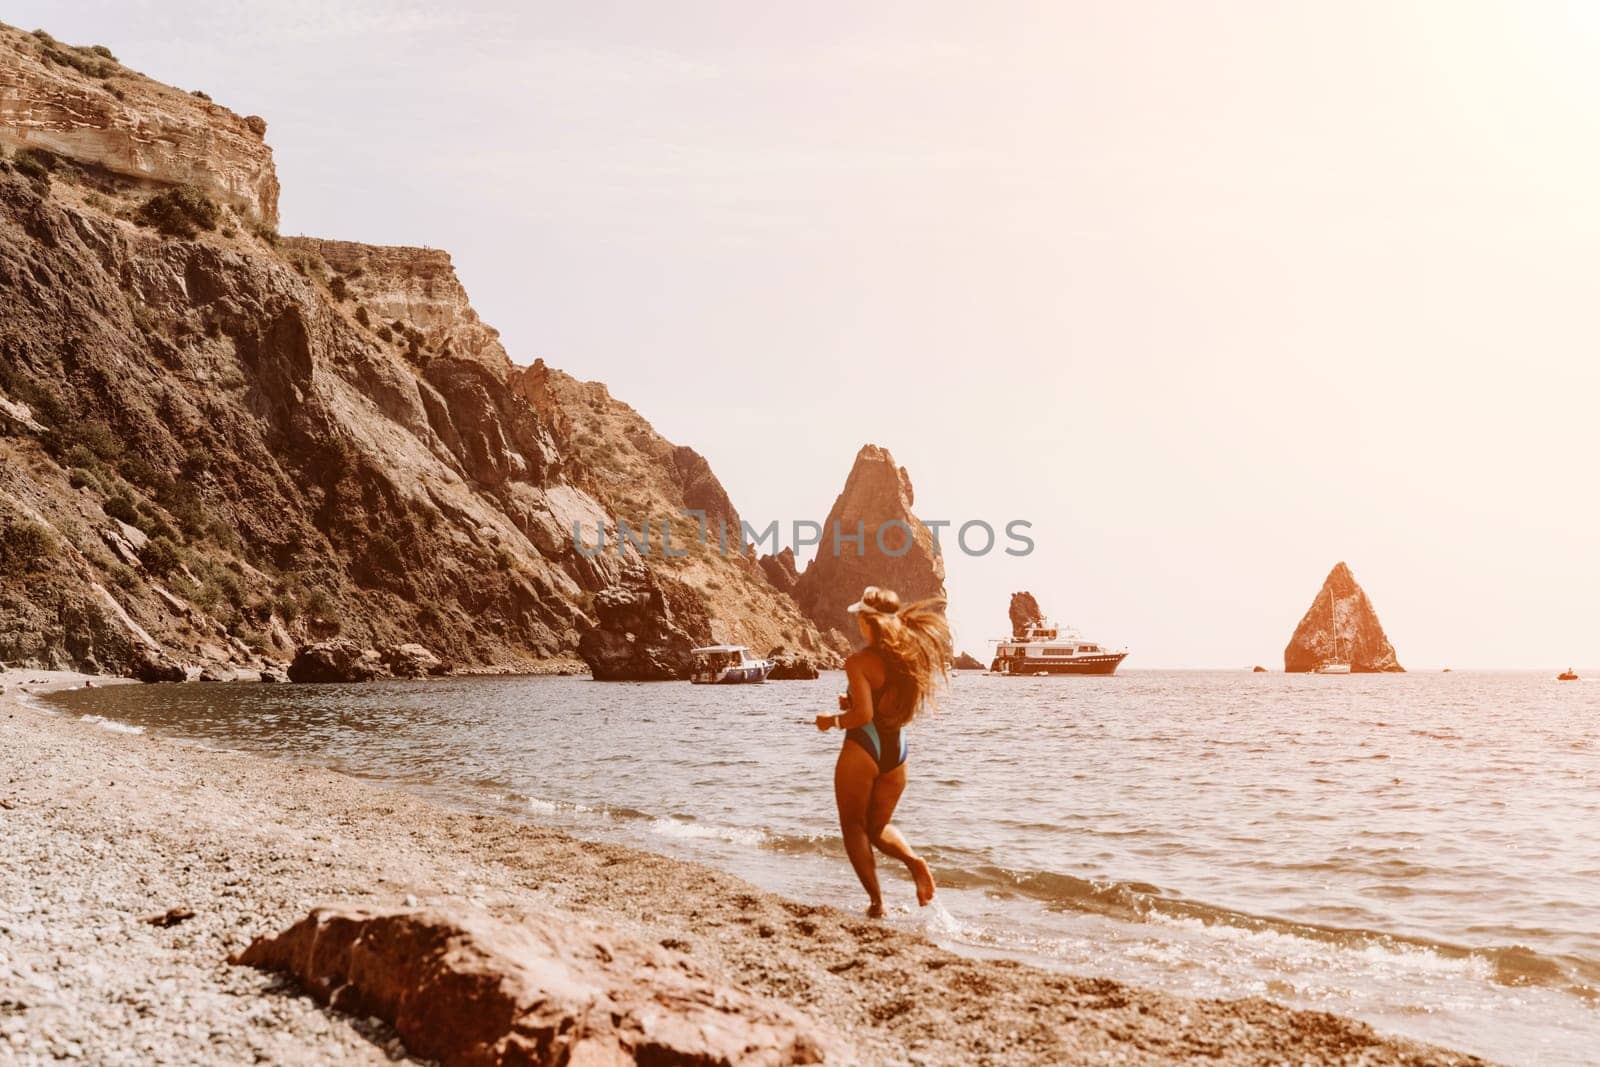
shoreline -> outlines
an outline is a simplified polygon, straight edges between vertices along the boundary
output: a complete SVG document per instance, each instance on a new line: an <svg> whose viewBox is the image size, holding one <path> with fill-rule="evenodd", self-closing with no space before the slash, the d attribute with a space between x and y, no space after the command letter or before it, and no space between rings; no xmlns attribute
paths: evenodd
<svg viewBox="0 0 1600 1067"><path fill-rule="evenodd" d="M316 905L469 906L500 915L532 910L576 918L681 950L716 980L781 1001L841 1036L866 1063L1220 1062L1465 1064L1483 1060L1379 1033L1363 1022L1260 1000L1193 1000L1101 979L1046 971L1007 959L975 959L941 949L923 936L822 906L784 899L717 870L619 845L580 841L522 818L462 812L393 786L326 770L116 730L30 706L19 697L81 685L86 675L13 669L0 676L0 925L9 937L0 964L0 1045L27 1063L75 1053L101 1062L388 1062L402 1051L386 1028L323 1010L284 980L224 962L257 935L282 931ZM166 929L141 921L176 907L194 911L195 918Z"/></svg>

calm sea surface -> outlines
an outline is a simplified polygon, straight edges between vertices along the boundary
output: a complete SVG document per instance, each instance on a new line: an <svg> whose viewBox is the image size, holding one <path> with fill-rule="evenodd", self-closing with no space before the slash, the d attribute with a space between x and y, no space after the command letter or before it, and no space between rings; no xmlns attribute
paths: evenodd
<svg viewBox="0 0 1600 1067"><path fill-rule="evenodd" d="M1593 1064L1600 1050L1600 684L1555 682L1549 675L1468 673L1335 677L1129 670L1110 678L1018 679L965 674L911 734L911 783L895 821L935 868L940 906L919 911L901 869L884 870L892 922L919 927L959 951L1000 954L1199 996L1257 995L1361 1017L1381 1027L1514 1063ZM784 894L859 909L865 904L836 839L830 772L841 735L817 733L810 716L833 709L842 674L819 680L738 687L612 684L565 678L456 679L343 686L233 685L132 686L63 694L56 707L222 747L261 752L403 783L452 803L522 814L587 837L617 840L714 864Z"/></svg>

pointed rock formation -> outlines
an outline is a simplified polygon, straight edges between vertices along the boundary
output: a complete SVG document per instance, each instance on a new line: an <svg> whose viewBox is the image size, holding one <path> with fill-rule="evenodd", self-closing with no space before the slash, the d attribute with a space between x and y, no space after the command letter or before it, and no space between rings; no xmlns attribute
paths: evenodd
<svg viewBox="0 0 1600 1067"><path fill-rule="evenodd" d="M904 604L944 593L944 567L930 531L912 512L914 496L910 477L885 448L869 444L860 449L843 490L829 512L815 558L797 580L793 597L818 628L853 635L858 631L845 608L857 599L865 586L874 585L895 589Z"/></svg>
<svg viewBox="0 0 1600 1067"><path fill-rule="evenodd" d="M760 557L759 564L768 581L779 591L792 595L798 581L798 572L795 565L793 549L785 546L779 553Z"/></svg>
<svg viewBox="0 0 1600 1067"><path fill-rule="evenodd" d="M1044 621L1042 610L1036 599L1029 591L1013 593L1009 608L1009 618L1011 623L1013 638L1021 639L1028 628Z"/></svg>
<svg viewBox="0 0 1600 1067"><path fill-rule="evenodd" d="M1344 562L1339 562L1331 571L1308 611L1299 624L1284 653L1285 671L1292 673L1311 672L1326 663L1348 662L1352 673L1404 672L1368 598Z"/></svg>
<svg viewBox="0 0 1600 1067"><path fill-rule="evenodd" d="M952 666L954 670L984 670L986 665L969 653L962 652L955 657Z"/></svg>

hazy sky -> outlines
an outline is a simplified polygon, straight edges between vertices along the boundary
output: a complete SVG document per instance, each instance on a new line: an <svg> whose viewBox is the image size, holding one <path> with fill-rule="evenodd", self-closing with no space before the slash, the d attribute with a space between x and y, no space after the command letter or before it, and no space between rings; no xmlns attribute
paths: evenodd
<svg viewBox="0 0 1600 1067"><path fill-rule="evenodd" d="M1600 295L1600 3L1286 3L528 4L80 3L7 3L0 19L80 44L104 43L135 69L267 119L281 179L283 232L448 248L478 308L519 363L538 358L609 386L671 438L702 451L748 518L823 518L862 442L886 445L912 472L923 517L1033 521L1033 556L949 559L957 643L981 656L1004 627L1008 593L1029 588L1061 619L1134 651L1131 666L1281 666L1281 650L1331 564L1345 558L1373 599L1404 663L1413 667L1600 664L1600 567L1596 561Z"/></svg>

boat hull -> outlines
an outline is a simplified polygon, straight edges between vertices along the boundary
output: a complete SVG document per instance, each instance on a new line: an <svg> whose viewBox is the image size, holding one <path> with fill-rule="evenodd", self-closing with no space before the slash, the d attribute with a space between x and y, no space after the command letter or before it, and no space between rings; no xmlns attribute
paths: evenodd
<svg viewBox="0 0 1600 1067"><path fill-rule="evenodd" d="M759 684L765 681L773 668L772 663L760 663L728 668L714 674L709 672L692 674L690 679L693 684L713 684L720 685L743 684Z"/></svg>
<svg viewBox="0 0 1600 1067"><path fill-rule="evenodd" d="M993 673L1022 677L1045 675L1090 675L1103 676L1113 674L1128 653L1123 652L1100 655L1085 655L1068 658L1036 657L998 659L990 666Z"/></svg>

